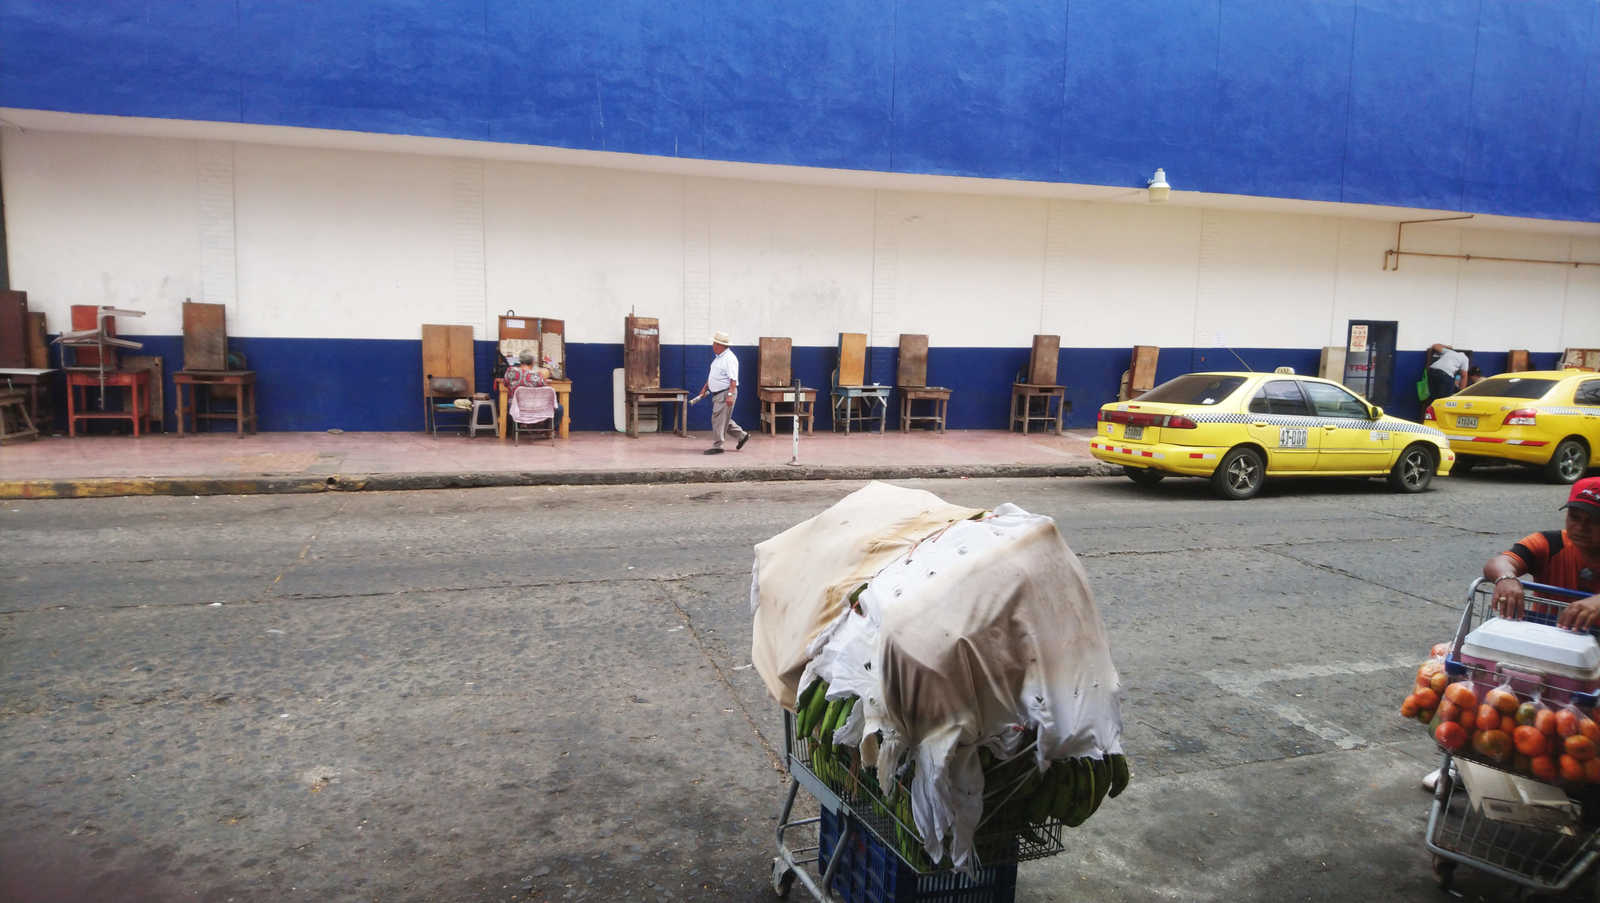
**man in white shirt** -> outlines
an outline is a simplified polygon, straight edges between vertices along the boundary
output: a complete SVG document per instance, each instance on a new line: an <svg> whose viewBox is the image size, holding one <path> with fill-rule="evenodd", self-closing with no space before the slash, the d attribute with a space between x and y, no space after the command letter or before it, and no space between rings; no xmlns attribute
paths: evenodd
<svg viewBox="0 0 1600 903"><path fill-rule="evenodd" d="M695 401L711 393L713 401L713 445L703 453L708 455L724 453L725 434L730 430L737 436L736 451L742 448L751 435L731 419L731 413L737 395L739 372L738 360L729 347L732 338L726 332L718 331L712 338L713 358L707 379Z"/></svg>
<svg viewBox="0 0 1600 903"><path fill-rule="evenodd" d="M1430 347L1438 356L1428 367L1429 398L1427 403L1431 404L1436 399L1454 394L1460 389L1465 387L1470 363L1467 355L1441 343L1437 343Z"/></svg>

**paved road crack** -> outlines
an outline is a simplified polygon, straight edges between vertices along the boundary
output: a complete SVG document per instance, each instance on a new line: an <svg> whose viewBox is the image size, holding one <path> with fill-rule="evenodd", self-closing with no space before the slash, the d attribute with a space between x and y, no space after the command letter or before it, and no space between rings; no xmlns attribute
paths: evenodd
<svg viewBox="0 0 1600 903"><path fill-rule="evenodd" d="M295 560L288 565L283 571L276 575L266 589L264 595L272 595L283 578L295 570L308 556L310 548L315 543L323 528L328 523L339 519L347 505L347 499L341 498L328 515L318 524L304 544Z"/></svg>
<svg viewBox="0 0 1600 903"><path fill-rule="evenodd" d="M768 757L773 770L781 776L788 776L783 757L766 737L756 720L737 693L728 674L708 648L696 625L690 612L677 599L676 587L668 585L665 595L668 601L674 608L705 659L712 668L733 704L740 712L760 746Z"/></svg>

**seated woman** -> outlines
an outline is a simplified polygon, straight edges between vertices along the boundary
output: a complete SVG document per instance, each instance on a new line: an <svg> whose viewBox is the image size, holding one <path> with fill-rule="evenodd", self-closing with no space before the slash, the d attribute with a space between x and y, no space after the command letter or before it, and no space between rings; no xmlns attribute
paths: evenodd
<svg viewBox="0 0 1600 903"><path fill-rule="evenodd" d="M548 385L549 370L536 366L533 351L524 349L520 354L518 365L506 369L504 378L508 396L513 395L519 386L539 387ZM555 417L558 423L562 417L562 408L558 402L555 408Z"/></svg>

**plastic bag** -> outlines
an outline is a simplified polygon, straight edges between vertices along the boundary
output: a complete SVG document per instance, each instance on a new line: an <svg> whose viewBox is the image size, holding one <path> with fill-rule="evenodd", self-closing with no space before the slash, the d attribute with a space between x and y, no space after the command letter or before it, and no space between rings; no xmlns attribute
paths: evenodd
<svg viewBox="0 0 1600 903"><path fill-rule="evenodd" d="M1576 706L1570 703L1554 711L1555 740L1560 744L1552 753L1559 753L1556 763L1560 779L1568 784L1600 783L1600 725Z"/></svg>
<svg viewBox="0 0 1600 903"><path fill-rule="evenodd" d="M1435 739L1442 748L1456 753L1466 748L1476 727L1479 705L1476 693L1469 681L1464 680L1446 684L1442 698L1437 701L1437 722L1433 728ZM1419 686L1408 701L1433 698L1432 688ZM1433 719L1424 718L1425 710L1419 710L1417 717L1426 723ZM1422 702L1415 702L1419 707Z"/></svg>
<svg viewBox="0 0 1600 903"><path fill-rule="evenodd" d="M1404 718L1417 718L1424 726L1432 723L1450 679L1445 668L1445 657L1452 647L1449 643L1434 644L1430 652L1430 656L1419 665L1412 687L1402 703L1400 713Z"/></svg>

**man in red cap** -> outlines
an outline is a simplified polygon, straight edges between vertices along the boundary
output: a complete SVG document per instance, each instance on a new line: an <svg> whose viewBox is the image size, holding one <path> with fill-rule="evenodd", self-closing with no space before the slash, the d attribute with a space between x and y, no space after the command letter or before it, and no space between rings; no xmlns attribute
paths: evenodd
<svg viewBox="0 0 1600 903"><path fill-rule="evenodd" d="M1600 573L1600 476L1577 481L1572 487L1567 501L1561 508L1566 511L1565 529L1530 534L1487 561L1483 569L1484 578L1494 581L1493 602L1498 615L1510 618L1520 617L1524 607L1524 588L1518 577L1529 574L1536 583L1592 594L1563 608L1558 620L1559 626L1578 631L1585 631L1600 624ZM1423 777L1423 787L1432 792L1441 771L1437 769Z"/></svg>
<svg viewBox="0 0 1600 903"><path fill-rule="evenodd" d="M1588 598L1569 604L1557 619L1560 626L1583 632L1600 624L1600 477L1591 477L1575 482L1562 509L1566 511L1565 530L1532 533L1488 561L1483 570L1485 578L1495 581L1494 602L1497 612L1503 617L1519 617L1523 609L1523 587L1517 577L1530 574L1535 582L1591 594Z"/></svg>

